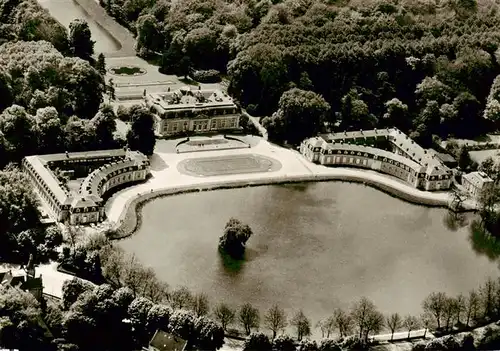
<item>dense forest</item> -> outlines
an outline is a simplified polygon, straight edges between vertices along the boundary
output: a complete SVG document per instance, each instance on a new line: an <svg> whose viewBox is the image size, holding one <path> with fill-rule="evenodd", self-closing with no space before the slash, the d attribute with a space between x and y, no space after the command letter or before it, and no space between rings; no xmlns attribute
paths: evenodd
<svg viewBox="0 0 500 351"><path fill-rule="evenodd" d="M324 121L333 128L348 129L396 126L425 143L430 143L432 135L470 137L479 132L497 127L488 121L496 121L500 115L500 105L496 99L497 85L488 99L493 81L500 72L497 60L500 35L498 5L496 1L454 0L421 1L407 0L337 1L327 0L246 0L236 1L214 0L191 0L171 2L164 0L101 0L102 6L121 23L137 34L139 55L149 57L161 55L163 70L183 70L187 62L195 69L216 69L227 74L230 81L229 90L251 114L269 116L277 110L281 94L293 88L319 93L331 107Z"/></svg>

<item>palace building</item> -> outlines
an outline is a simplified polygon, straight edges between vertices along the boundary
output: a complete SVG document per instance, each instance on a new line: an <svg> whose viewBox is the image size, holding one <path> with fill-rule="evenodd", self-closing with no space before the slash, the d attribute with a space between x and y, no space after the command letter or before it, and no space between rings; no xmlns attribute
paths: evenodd
<svg viewBox="0 0 500 351"><path fill-rule="evenodd" d="M326 134L304 140L300 147L300 151L309 161L329 166L357 167L374 170L394 176L417 188L429 191L450 189L452 181L452 171L442 163L435 153L428 152L402 132L395 128L380 130L356 131Z"/></svg>
<svg viewBox="0 0 500 351"><path fill-rule="evenodd" d="M226 93L216 90L200 90L202 89L191 90L188 86L175 91L160 93L151 93L145 96L145 101L146 105L155 115L155 131L157 135L164 136L168 136L181 133L192 132L204 133L214 131L221 131L239 129L239 121L241 114L241 110Z"/></svg>
<svg viewBox="0 0 500 351"><path fill-rule="evenodd" d="M118 185L137 182L145 180L149 173L150 163L146 156L139 152L122 149L29 156L24 158L22 165L24 171L32 182L35 191L46 206L50 215L57 221L68 222L73 225L78 224L84 224L100 222L104 219L104 194ZM67 175L74 179L84 178L77 190L71 191L64 180Z"/></svg>

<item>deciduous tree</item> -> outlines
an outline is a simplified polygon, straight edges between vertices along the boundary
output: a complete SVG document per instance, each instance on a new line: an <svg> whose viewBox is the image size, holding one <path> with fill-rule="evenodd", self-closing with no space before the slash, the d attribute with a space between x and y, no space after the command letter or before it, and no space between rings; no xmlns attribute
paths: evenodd
<svg viewBox="0 0 500 351"><path fill-rule="evenodd" d="M390 329L391 333L391 341L393 340L393 336L395 331L402 327L403 321L401 317L398 313L394 313L386 317L386 324L389 329Z"/></svg>
<svg viewBox="0 0 500 351"><path fill-rule="evenodd" d="M272 338L275 339L278 332L284 329L287 324L286 320L287 320L285 312L279 306L275 304L267 311L264 317L264 323L267 328L272 331L273 335Z"/></svg>
<svg viewBox="0 0 500 351"><path fill-rule="evenodd" d="M300 342L304 336L305 337L310 336L311 332L311 324L310 320L306 317L302 310L299 310L293 317L290 321L290 324L296 328L297 336L297 338Z"/></svg>
<svg viewBox="0 0 500 351"><path fill-rule="evenodd" d="M252 329L258 329L260 325L260 317L259 310L251 305L250 303L246 303L240 307L238 318L247 335L250 335Z"/></svg>
<svg viewBox="0 0 500 351"><path fill-rule="evenodd" d="M413 316L409 315L408 316L407 315L403 321L403 324L407 331L408 331L408 335L407 337L409 340L411 331L414 330L419 326L419 319Z"/></svg>
<svg viewBox="0 0 500 351"><path fill-rule="evenodd" d="M239 259L243 258L246 243L252 234L252 230L249 226L234 218L231 218L226 224L223 235L219 239L219 250L231 256L232 258Z"/></svg>
<svg viewBox="0 0 500 351"><path fill-rule="evenodd" d="M263 124L268 127L273 126L271 119L276 119L281 122L275 121L273 123L283 125L283 128L268 128L269 136L276 140L281 141L286 140L290 143L295 144L299 143L306 137L314 136L324 129L324 123L326 122L330 112L330 105L326 102L322 96L314 92L294 88L285 92L281 97L279 103L279 108L275 115L263 120Z"/></svg>
<svg viewBox="0 0 500 351"><path fill-rule="evenodd" d="M137 150L149 156L153 154L154 148L156 142L154 130L154 122L152 113L144 107L139 105L133 105L129 111L132 123L131 128L127 134L127 140L130 150Z"/></svg>
<svg viewBox="0 0 500 351"><path fill-rule="evenodd" d="M441 292L433 292L426 297L423 302L422 305L423 310L433 315L435 319L438 329L442 328L441 327L441 322L444 315L445 307L446 309L447 298L446 294Z"/></svg>
<svg viewBox="0 0 500 351"><path fill-rule="evenodd" d="M217 305L213 311L213 313L215 317L221 324L224 331L226 331L228 326L233 323L235 316L235 311L228 305L224 303L221 303Z"/></svg>
<svg viewBox="0 0 500 351"><path fill-rule="evenodd" d="M69 27L70 31L69 38L69 44L70 50L73 55L85 60L90 60L94 52L94 46L95 42L91 38L91 32L89 28L88 24L85 20L79 19L75 19L70 23Z"/></svg>
<svg viewBox="0 0 500 351"><path fill-rule="evenodd" d="M198 317L203 316L208 314L209 310L209 302L208 297L206 294L202 293L198 293L193 296L192 303L192 309L193 311Z"/></svg>

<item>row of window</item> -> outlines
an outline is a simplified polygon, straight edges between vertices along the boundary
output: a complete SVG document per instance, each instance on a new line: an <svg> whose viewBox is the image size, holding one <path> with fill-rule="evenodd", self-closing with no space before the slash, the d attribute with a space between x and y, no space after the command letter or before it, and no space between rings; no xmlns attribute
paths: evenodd
<svg viewBox="0 0 500 351"><path fill-rule="evenodd" d="M175 118L192 117L196 115L203 114L209 116L216 116L221 115L234 114L238 113L237 108L227 109L219 109L216 108L212 109L197 109L193 110L191 109L180 111L167 111L163 113L163 118ZM155 108L153 107L150 109L152 110ZM156 111L151 111L154 112Z"/></svg>
<svg viewBox="0 0 500 351"><path fill-rule="evenodd" d="M209 122L209 120L205 120L193 121L193 131L205 131L209 130L209 124L210 122L210 129L216 129L235 128L237 124L237 118L232 118L228 119L213 119ZM189 121L181 122L170 121L164 124L163 132L170 132L174 133L176 132L190 129L190 125Z"/></svg>

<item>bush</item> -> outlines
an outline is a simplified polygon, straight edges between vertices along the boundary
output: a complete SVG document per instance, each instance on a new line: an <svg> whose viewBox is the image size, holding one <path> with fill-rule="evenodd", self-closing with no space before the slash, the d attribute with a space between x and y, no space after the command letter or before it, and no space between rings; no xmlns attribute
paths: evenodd
<svg viewBox="0 0 500 351"><path fill-rule="evenodd" d="M412 351L424 351L426 348L426 343L424 342L421 342L414 344L412 348Z"/></svg>
<svg viewBox="0 0 500 351"><path fill-rule="evenodd" d="M129 109L126 107L120 104L117 110L117 118L125 122L129 122L130 118Z"/></svg>
<svg viewBox="0 0 500 351"><path fill-rule="evenodd" d="M192 79L193 79L198 82L203 83L217 83L221 81L220 72L216 70L212 69L208 69L210 70L200 70L194 71L191 75Z"/></svg>
<svg viewBox="0 0 500 351"><path fill-rule="evenodd" d="M252 116L254 116L257 111L258 107L258 106L254 104L250 104L246 106L246 111Z"/></svg>
<svg viewBox="0 0 500 351"><path fill-rule="evenodd" d="M273 345L272 349L275 351L295 351L296 349L294 340L289 336L287 335L280 335L273 340Z"/></svg>
<svg viewBox="0 0 500 351"><path fill-rule="evenodd" d="M474 341L474 336L470 333L469 333L465 335L461 342L461 348L464 350L475 350Z"/></svg>
<svg viewBox="0 0 500 351"><path fill-rule="evenodd" d="M299 343L298 351L318 351L319 349L317 343L314 341L308 340L304 340Z"/></svg>
<svg viewBox="0 0 500 351"><path fill-rule="evenodd" d="M268 336L262 333L251 333L249 337L246 340L244 346L244 351L269 351L272 349L272 345L270 340Z"/></svg>
<svg viewBox="0 0 500 351"><path fill-rule="evenodd" d="M319 351L340 351L342 350L338 342L334 340L330 339L322 339L318 347Z"/></svg>
<svg viewBox="0 0 500 351"><path fill-rule="evenodd" d="M478 348L480 350L499 350L500 348L500 330L491 328L492 327L487 327L484 335L483 339L479 341Z"/></svg>

